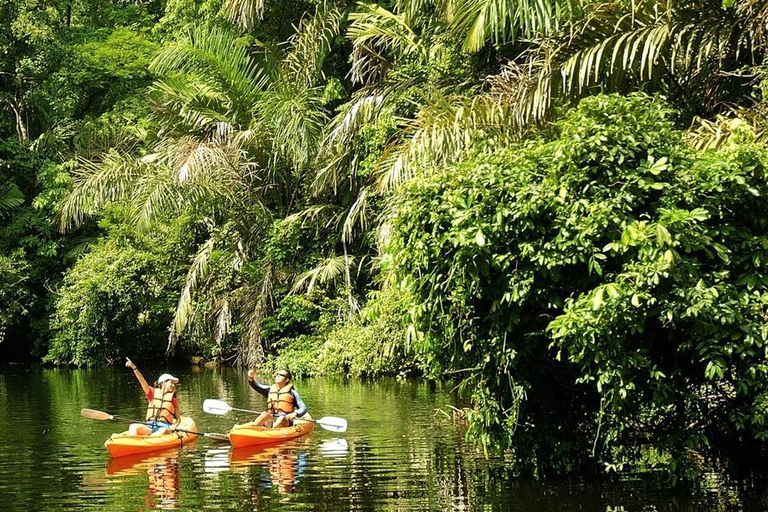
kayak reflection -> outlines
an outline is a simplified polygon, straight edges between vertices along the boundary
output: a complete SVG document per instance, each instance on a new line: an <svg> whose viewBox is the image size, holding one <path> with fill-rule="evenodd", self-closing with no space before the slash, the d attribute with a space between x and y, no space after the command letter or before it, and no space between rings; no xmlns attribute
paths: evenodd
<svg viewBox="0 0 768 512"><path fill-rule="evenodd" d="M269 474L269 480L260 479L251 490L252 499L258 495L258 487L267 488L271 487L275 489L283 496L294 492L295 486L304 474L307 466L307 451L308 443L297 441L293 443L269 446L256 446L233 449L230 455L230 470L234 472L243 471L251 467L263 467L267 469Z"/></svg>
<svg viewBox="0 0 768 512"><path fill-rule="evenodd" d="M129 456L110 459L106 472L108 476L129 476L146 474L148 478L148 491L144 498L145 509L174 509L179 507L180 472L179 449L174 449L147 455Z"/></svg>

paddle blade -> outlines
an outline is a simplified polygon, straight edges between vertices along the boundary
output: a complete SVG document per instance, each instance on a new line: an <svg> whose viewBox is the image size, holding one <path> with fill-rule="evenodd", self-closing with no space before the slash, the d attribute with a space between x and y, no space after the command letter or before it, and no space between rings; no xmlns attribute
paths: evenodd
<svg viewBox="0 0 768 512"><path fill-rule="evenodd" d="M93 410L89 409L82 409L80 413L83 417L96 420L110 420L114 419L112 415L102 411Z"/></svg>
<svg viewBox="0 0 768 512"><path fill-rule="evenodd" d="M207 413L218 415L228 414L232 409L227 403L220 400L212 399L206 399L203 403L203 410Z"/></svg>
<svg viewBox="0 0 768 512"><path fill-rule="evenodd" d="M324 417L316 421L316 423L326 430L337 432L345 432L347 429L347 422L344 418L336 417Z"/></svg>

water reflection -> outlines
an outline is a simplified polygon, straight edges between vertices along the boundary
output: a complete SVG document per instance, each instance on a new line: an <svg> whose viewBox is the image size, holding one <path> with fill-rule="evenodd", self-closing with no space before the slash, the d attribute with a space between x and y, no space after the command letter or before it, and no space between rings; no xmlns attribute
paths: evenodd
<svg viewBox="0 0 768 512"><path fill-rule="evenodd" d="M597 480L540 481L520 478L504 457L487 459L479 449L463 441L463 431L434 414L434 410L456 402L450 391L416 381L384 380L373 382L320 378L301 382L302 396L317 416L344 414L351 427L343 436L318 429L309 437L275 446L235 452L227 445L213 444L207 437L176 451L155 453L143 458L121 458L110 461L102 442L123 426L81 418L81 408L107 410L123 417L136 417L146 409L146 400L136 394L133 376L117 370L56 370L0 364L0 406L14 414L0 415L0 502L2 510L130 512L149 509L285 511L289 510L430 512L440 510L605 512L609 510L671 512L768 510L765 479L738 481L714 478L701 481L702 490L696 494L659 490L652 483ZM173 368L173 374L184 378L180 393L183 412L194 417L201 432L226 432L232 425L252 419L241 415L213 416L202 413L202 400L213 396L252 410L259 410L265 402L248 388L245 373L230 369L208 370Z"/></svg>
<svg viewBox="0 0 768 512"><path fill-rule="evenodd" d="M331 439L321 442L319 446L320 453L325 457L330 458L336 458L345 457L348 453L348 442L342 438L337 439Z"/></svg>
<svg viewBox="0 0 768 512"><path fill-rule="evenodd" d="M234 472L243 472L255 467L266 469L270 478L260 481L260 487L277 489L279 494L284 495L294 492L296 485L304 474L307 467L309 440L291 443L288 447L284 444L272 446L258 446L233 449L230 455L230 470ZM255 489L251 489L252 494Z"/></svg>
<svg viewBox="0 0 768 512"><path fill-rule="evenodd" d="M144 498L144 504L147 509L177 509L179 504L179 493L181 486L179 450L175 449L148 455L129 456L110 459L106 469L107 476L120 477L146 474L148 478L148 485L147 492Z"/></svg>

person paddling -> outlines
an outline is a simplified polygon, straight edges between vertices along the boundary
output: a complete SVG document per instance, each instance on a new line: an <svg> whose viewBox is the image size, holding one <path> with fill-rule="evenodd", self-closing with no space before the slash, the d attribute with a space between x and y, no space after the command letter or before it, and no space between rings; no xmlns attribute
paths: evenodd
<svg viewBox="0 0 768 512"><path fill-rule="evenodd" d="M146 423L135 423L130 425L129 429L130 435L144 435L159 436L171 432L179 422L179 406L176 394L176 385L180 379L166 373L161 375L153 387L149 385L137 367L127 356L125 366L132 369L144 392L149 403L146 414Z"/></svg>
<svg viewBox="0 0 768 512"><path fill-rule="evenodd" d="M255 421L256 425L265 425L271 417L275 418L272 425L273 428L291 426L295 418L304 416L307 412L307 408L291 381L291 373L287 370L279 370L276 375L274 384L270 386L262 384L255 380L255 372L251 369L248 373L248 382L251 387L267 399L267 410L261 413Z"/></svg>

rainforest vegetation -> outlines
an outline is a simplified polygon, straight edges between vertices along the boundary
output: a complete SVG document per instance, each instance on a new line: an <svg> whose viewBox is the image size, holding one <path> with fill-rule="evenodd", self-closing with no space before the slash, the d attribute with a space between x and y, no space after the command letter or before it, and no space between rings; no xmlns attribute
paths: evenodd
<svg viewBox="0 0 768 512"><path fill-rule="evenodd" d="M702 457L733 457L743 452L762 453L768 441L768 100L768 4L754 0L612 1L554 0L350 0L8 0L0 5L0 357L5 360L31 359L54 365L111 365L127 354L144 361L196 356L234 366L288 366L296 375L419 376L455 383L468 406L460 412L470 437L489 453L507 453L525 474L661 468L683 474Z"/></svg>

